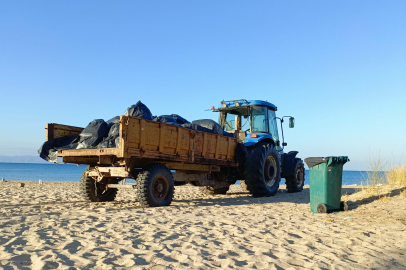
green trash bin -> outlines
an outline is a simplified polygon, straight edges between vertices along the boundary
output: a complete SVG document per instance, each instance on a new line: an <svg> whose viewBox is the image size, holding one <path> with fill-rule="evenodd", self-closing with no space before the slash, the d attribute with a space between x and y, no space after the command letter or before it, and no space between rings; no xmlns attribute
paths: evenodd
<svg viewBox="0 0 406 270"><path fill-rule="evenodd" d="M344 211L348 210L348 206L346 202L341 202L341 193L342 183L343 165L349 160L347 156L335 156L331 157L311 157L304 159L309 168L310 192L310 201L311 211L314 213L326 213L339 210Z"/></svg>

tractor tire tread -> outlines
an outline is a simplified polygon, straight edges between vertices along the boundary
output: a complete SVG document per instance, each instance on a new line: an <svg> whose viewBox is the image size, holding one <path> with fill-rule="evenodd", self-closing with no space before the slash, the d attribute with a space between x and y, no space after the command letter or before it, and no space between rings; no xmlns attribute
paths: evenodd
<svg viewBox="0 0 406 270"><path fill-rule="evenodd" d="M244 171L245 177L245 182L247 186L248 191L252 194L253 197L267 197L275 195L277 192L277 188L272 191L268 188L264 180L264 168L265 162L267 155L271 150L275 150L275 148L272 144L268 143L259 143L250 149L246 158ZM278 181L278 186L280 179L280 165L278 160L277 162L279 166L278 173L276 181Z"/></svg>
<svg viewBox="0 0 406 270"><path fill-rule="evenodd" d="M295 171L294 175L289 176L285 178L287 191L289 193L294 193L301 192L303 189L305 178L305 172L304 165L303 161L299 158L295 158L294 173ZM299 186L297 185L296 180L296 172L298 168L301 165L303 168L303 181L301 185Z"/></svg>

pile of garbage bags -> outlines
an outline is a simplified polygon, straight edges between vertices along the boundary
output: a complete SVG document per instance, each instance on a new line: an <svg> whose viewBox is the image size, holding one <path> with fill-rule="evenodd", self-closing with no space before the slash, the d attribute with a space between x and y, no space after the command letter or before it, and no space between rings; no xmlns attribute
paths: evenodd
<svg viewBox="0 0 406 270"><path fill-rule="evenodd" d="M117 116L105 122L104 120L100 119L93 120L78 136L72 137L64 137L51 140L44 143L38 151L40 157L50 162L57 162L57 150L78 149L111 148L119 147L119 123L120 117ZM197 120L190 122L184 118L176 114L156 116L153 116L147 106L140 101L139 100L136 104L131 106L124 112L124 116L131 116L166 124L178 126L199 131L209 132L210 133L233 137L234 135L223 131L220 125L216 122L209 119Z"/></svg>

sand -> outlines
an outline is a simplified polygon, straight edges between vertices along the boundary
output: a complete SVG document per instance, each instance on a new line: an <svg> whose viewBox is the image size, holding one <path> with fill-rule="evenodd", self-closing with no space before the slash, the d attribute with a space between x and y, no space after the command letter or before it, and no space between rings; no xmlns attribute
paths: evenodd
<svg viewBox="0 0 406 270"><path fill-rule="evenodd" d="M282 185L277 195L267 198L254 198L238 186L233 186L227 195L207 195L198 187L186 186L176 187L176 195L170 207L141 209L132 190L120 190L116 201L107 203L87 203L82 200L77 183L44 182L42 186L35 182L25 182L25 187L19 188L16 181L0 182L0 268L9 269L219 269L303 269L406 269L406 198L395 194L390 200L358 199L356 186L343 186L343 193L351 193L343 198L350 201L350 211L331 214L312 214L310 210L308 185L302 193L288 194Z"/></svg>

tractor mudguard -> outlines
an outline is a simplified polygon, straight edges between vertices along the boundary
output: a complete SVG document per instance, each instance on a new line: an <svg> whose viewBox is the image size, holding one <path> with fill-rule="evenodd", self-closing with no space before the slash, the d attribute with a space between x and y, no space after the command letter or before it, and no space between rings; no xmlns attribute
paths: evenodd
<svg viewBox="0 0 406 270"><path fill-rule="evenodd" d="M295 173L294 170L295 160L296 156L298 153L298 151L291 151L288 153L284 153L282 156L282 173L281 178L285 178L285 177L293 175Z"/></svg>
<svg viewBox="0 0 406 270"><path fill-rule="evenodd" d="M249 135L256 135L256 137L247 136L247 137L244 142L245 146L248 147L253 146L260 142L264 140L271 142L274 146L275 144L273 137L271 135L264 133L252 133Z"/></svg>

